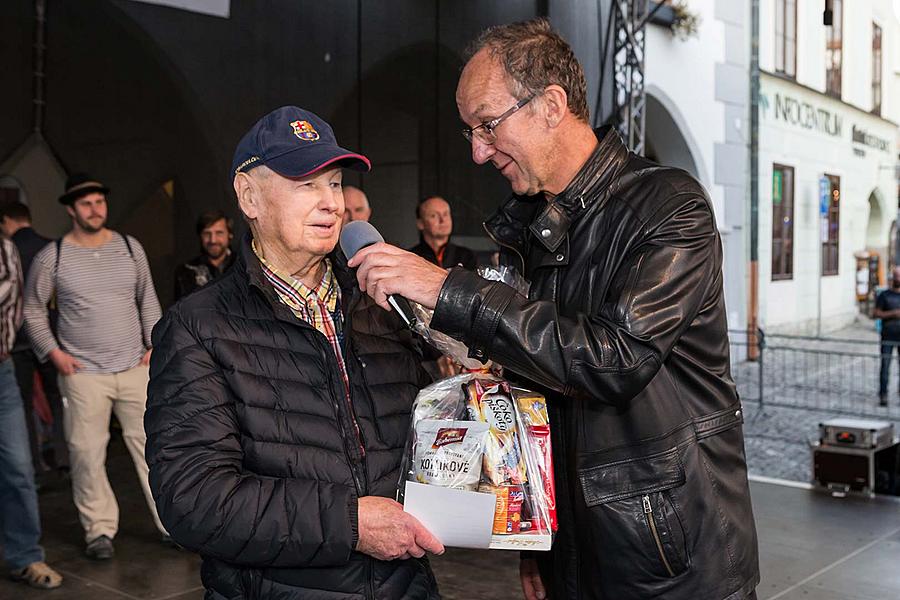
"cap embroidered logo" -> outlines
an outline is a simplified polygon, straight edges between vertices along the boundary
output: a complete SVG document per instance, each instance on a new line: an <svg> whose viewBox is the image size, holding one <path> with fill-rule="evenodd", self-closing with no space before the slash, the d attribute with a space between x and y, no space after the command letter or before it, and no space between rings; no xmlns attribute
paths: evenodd
<svg viewBox="0 0 900 600"><path fill-rule="evenodd" d="M319 135L315 128L311 125L309 121L303 120L298 120L290 123L293 129L293 133L300 139L307 141L315 141L319 139Z"/></svg>

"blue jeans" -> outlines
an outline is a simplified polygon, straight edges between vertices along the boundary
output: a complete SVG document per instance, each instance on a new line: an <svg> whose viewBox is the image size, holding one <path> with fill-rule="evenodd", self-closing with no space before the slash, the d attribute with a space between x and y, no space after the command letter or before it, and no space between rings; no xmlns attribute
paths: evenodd
<svg viewBox="0 0 900 600"><path fill-rule="evenodd" d="M890 365L894 348L898 348L898 359L900 359L900 342L887 340L882 340L881 347L881 362L879 388L879 395L886 395L888 390Z"/></svg>
<svg viewBox="0 0 900 600"><path fill-rule="evenodd" d="M16 381L13 360L7 359L0 362L0 522L0 541L7 566L11 569L20 569L32 563L44 560L44 552L39 544L41 530L31 453L20 392Z"/></svg>

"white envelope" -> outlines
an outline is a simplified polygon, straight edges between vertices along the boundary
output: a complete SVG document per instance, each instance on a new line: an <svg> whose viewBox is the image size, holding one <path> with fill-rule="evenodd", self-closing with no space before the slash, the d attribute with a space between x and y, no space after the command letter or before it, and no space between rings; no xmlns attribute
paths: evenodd
<svg viewBox="0 0 900 600"><path fill-rule="evenodd" d="M455 547L487 549L491 546L493 519L497 501L493 494L466 491L408 481L405 488L404 511L415 517L446 546Z"/></svg>
<svg viewBox="0 0 900 600"><path fill-rule="evenodd" d="M496 508L496 497L492 494L459 490L407 481L404 502L404 510L415 517L447 547L456 547L485 549L546 551L552 548L553 537L550 533L492 534L494 513Z"/></svg>

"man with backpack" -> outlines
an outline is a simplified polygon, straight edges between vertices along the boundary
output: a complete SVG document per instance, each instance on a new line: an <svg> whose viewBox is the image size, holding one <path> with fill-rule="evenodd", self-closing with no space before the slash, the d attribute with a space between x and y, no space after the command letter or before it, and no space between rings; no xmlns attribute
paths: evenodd
<svg viewBox="0 0 900 600"><path fill-rule="evenodd" d="M143 429L152 329L162 314L145 253L138 240L106 228L108 187L86 174L74 174L67 180L66 191L59 199L72 219L72 229L64 237L48 245L36 255L28 278L25 296L26 331L39 361L51 360L59 373L60 390L65 398L64 421L70 456L73 497L85 534L87 556L96 560L110 559L114 553L112 541L118 529L119 508L107 477L105 465L111 413L115 413L122 428L123 438L134 463L153 519L166 540L167 534L159 521L148 484L148 469L144 456L146 436ZM56 334L51 330L47 309L52 300L59 311Z"/></svg>

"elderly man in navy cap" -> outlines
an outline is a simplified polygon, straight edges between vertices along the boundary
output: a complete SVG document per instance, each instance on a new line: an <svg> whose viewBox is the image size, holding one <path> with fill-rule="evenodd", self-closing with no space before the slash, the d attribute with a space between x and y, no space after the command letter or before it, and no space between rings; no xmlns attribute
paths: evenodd
<svg viewBox="0 0 900 600"><path fill-rule="evenodd" d="M395 314L382 311L358 287L343 255L336 249L343 215L342 168L369 170L369 159L339 147L329 124L307 110L285 106L261 118L239 142L231 170L237 200L250 229L231 272L178 303L155 328L148 407L145 420L150 481L161 519L177 542L202 554L206 598L427 599L439 597L425 554L444 552L441 543L393 500L414 397L426 380L412 335Z"/></svg>

